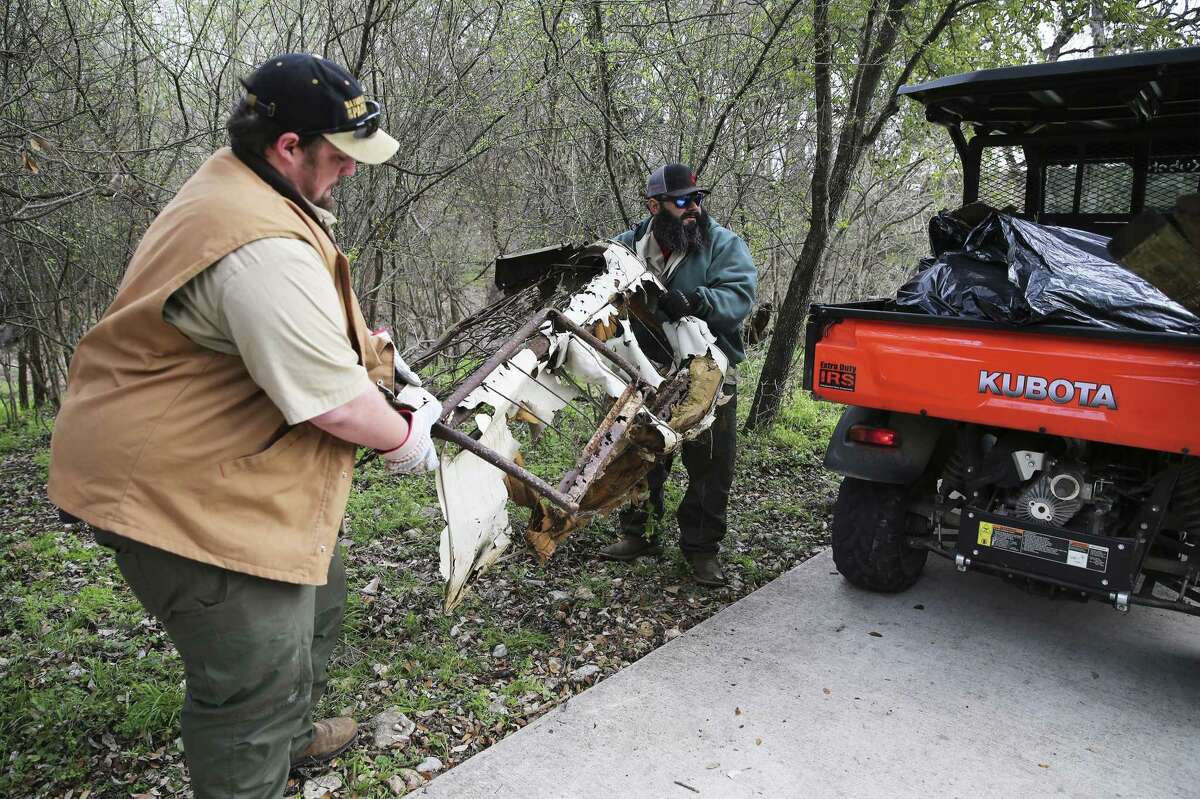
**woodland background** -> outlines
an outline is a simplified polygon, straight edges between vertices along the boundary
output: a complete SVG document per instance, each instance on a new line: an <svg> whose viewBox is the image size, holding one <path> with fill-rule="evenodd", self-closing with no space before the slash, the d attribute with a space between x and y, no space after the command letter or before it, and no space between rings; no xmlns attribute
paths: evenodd
<svg viewBox="0 0 1200 799"><path fill-rule="evenodd" d="M772 301L779 319L750 422L772 417L786 385L808 301L857 298L890 292L925 252L924 224L933 211L956 204L958 180L948 136L923 122L920 106L895 97L898 86L971 69L1195 43L1200 32L1197 0L1059 0L1032 4L1010 0L511 0L4 0L0 18L0 331L7 421L22 417L21 408L56 406L74 343L101 316L144 229L186 177L225 139L223 120L241 91L237 78L280 51L312 51L347 64L383 104L387 129L402 143L398 156L385 166L364 169L337 192L340 241L357 265L356 277L369 322L392 325L412 353L480 304L489 281L488 265L498 253L614 235L640 217L644 176L663 161L685 161L713 188L709 211L748 240L760 269L762 301Z"/></svg>
<svg viewBox="0 0 1200 799"><path fill-rule="evenodd" d="M681 554L671 546L662 560L613 565L593 557L616 534L611 520L598 518L544 565L520 548L504 558L451 617L444 614L437 566L440 519L432 477L393 480L376 463L358 471L347 515L348 612L320 715L355 715L362 723L392 709L411 715L417 729L405 745L380 749L367 735L329 767L339 796L393 797L422 782L411 769L432 756L450 768L791 568L827 543L828 509L838 482L820 464L838 409L788 388L807 303L890 294L927 251L925 220L959 198L958 174L948 136L924 123L920 107L894 97L898 86L972 69L1198 43L1200 0L1064 0L1028 5L1012 0L574 0L570 2L414 0L0 0L0 631L0 795L74 797L189 796L178 725L184 686L180 662L161 626L143 613L107 554L86 531L63 525L45 497L50 426L75 343L106 309L140 235L181 183L225 138L223 120L241 91L237 79L278 51L313 51L348 64L384 105L387 128L402 144L388 165L364 168L337 192L340 240L356 264L357 289L370 322L391 325L411 354L483 303L497 253L613 235L641 216L640 192L648 172L665 161L688 161L713 190L709 211L748 240L760 270L762 299L776 308L775 335L742 366L745 422L723 561L733 585L715 592L692 586ZM566 469L578 454L564 438L545 465ZM678 503L683 485L667 485L668 511Z"/></svg>

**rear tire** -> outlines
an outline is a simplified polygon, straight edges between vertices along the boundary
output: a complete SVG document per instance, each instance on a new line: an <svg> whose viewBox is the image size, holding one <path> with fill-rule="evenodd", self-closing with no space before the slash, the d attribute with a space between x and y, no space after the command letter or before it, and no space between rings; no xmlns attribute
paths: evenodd
<svg viewBox="0 0 1200 799"><path fill-rule="evenodd" d="M918 579L926 562L928 550L911 548L905 543L910 495L905 487L845 477L833 509L832 538L833 557L838 571L854 585L878 592L898 592L910 588Z"/></svg>

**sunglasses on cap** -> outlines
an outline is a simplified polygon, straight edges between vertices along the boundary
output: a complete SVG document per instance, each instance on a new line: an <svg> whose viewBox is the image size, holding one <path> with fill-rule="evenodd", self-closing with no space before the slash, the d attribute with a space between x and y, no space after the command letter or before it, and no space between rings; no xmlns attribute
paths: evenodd
<svg viewBox="0 0 1200 799"><path fill-rule="evenodd" d="M698 207L701 206L705 196L703 192L694 192L692 193L675 197L671 197L663 195L657 198L661 202L669 202L679 209L684 209L690 204L694 202Z"/></svg>
<svg viewBox="0 0 1200 799"><path fill-rule="evenodd" d="M379 130L381 122L381 106L376 100L365 100L367 111L365 115L350 124L320 130L304 131L305 135L311 135L331 133L353 132L354 138L364 139L372 136Z"/></svg>

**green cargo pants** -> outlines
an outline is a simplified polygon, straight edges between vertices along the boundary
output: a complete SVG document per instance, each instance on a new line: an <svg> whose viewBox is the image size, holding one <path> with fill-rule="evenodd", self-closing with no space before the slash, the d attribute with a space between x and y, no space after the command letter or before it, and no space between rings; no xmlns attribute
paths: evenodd
<svg viewBox="0 0 1200 799"><path fill-rule="evenodd" d="M193 792L198 799L222 799L283 796L291 760L308 748L313 736L312 710L326 687L328 659L339 634L346 601L345 573L340 548L335 551L325 586L296 585L259 578L190 560L109 532L95 530L97 542L115 551L119 569L146 611L161 621L182 658L186 680L186 693L181 716L182 736Z"/></svg>

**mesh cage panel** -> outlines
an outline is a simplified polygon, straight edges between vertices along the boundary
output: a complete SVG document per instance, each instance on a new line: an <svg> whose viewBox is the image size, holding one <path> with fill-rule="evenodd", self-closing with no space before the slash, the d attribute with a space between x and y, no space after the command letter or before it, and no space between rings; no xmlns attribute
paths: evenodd
<svg viewBox="0 0 1200 799"><path fill-rule="evenodd" d="M1086 214L1128 214L1131 209L1131 197L1133 177L1133 168L1129 163L1117 162L1093 163L1083 163L1083 180L1079 212Z"/></svg>
<svg viewBox="0 0 1200 799"><path fill-rule="evenodd" d="M1157 159L1151 162L1147 173L1144 206L1146 210L1164 211L1172 209L1179 196L1200 191L1200 157L1182 157L1170 159Z"/></svg>
<svg viewBox="0 0 1200 799"><path fill-rule="evenodd" d="M1024 208L1026 173L1026 166L1023 150L1019 147L989 147L982 150L981 157L978 199L994 208L1004 209L1010 206L1021 212Z"/></svg>
<svg viewBox="0 0 1200 799"><path fill-rule="evenodd" d="M1074 200L1077 166L1073 164L1050 164L1045 167L1042 206L1043 212L1053 214L1071 214L1074 210Z"/></svg>

